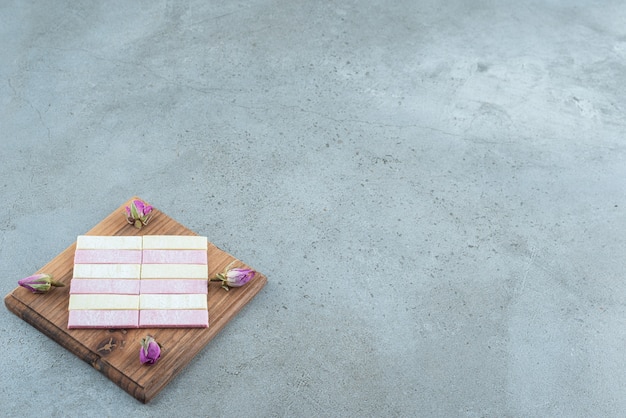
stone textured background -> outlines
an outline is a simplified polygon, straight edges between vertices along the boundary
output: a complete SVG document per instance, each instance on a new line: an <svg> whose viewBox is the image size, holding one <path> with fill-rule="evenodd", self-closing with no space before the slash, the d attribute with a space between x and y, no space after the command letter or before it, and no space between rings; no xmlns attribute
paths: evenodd
<svg viewBox="0 0 626 418"><path fill-rule="evenodd" d="M326 2L247 0L236 2L195 1L91 2L3 1L0 6L0 289L4 295L134 194L139 196L268 276L268 285L152 403L143 406L89 366L4 309L0 310L2 340L0 410L3 416L409 416L516 417L625 415L626 268L626 122L626 5L621 1L330 1Z"/></svg>

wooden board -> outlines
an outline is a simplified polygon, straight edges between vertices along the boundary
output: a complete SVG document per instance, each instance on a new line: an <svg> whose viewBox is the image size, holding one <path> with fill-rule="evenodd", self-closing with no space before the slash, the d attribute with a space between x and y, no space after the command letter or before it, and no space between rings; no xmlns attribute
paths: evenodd
<svg viewBox="0 0 626 418"><path fill-rule="evenodd" d="M209 328L185 328L123 329L67 329L69 292L73 268L76 243L74 243L37 272L52 274L55 280L65 283L65 287L56 288L45 294L34 294L19 286L6 296L4 300L8 309L99 371L139 401L146 403L155 397L216 335L263 287L268 280L259 271L251 282L240 288L234 288L227 292L220 287L220 282L210 282L208 292ZM148 225L139 230L125 222L125 208L132 199L122 205L84 235L198 235L155 208L153 216ZM156 365L149 366L140 364L139 359L140 340L149 333L162 345L162 357ZM207 253L209 277L213 277L236 259L209 242ZM234 267L253 268L238 261Z"/></svg>

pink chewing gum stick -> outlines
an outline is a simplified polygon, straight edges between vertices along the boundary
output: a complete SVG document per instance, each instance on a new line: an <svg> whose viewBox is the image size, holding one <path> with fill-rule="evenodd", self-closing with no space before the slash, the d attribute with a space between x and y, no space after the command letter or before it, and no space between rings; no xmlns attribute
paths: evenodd
<svg viewBox="0 0 626 418"><path fill-rule="evenodd" d="M75 251L74 262L76 264L140 264L142 261L142 254L141 250L108 249L107 249L78 249Z"/></svg>
<svg viewBox="0 0 626 418"><path fill-rule="evenodd" d="M187 279L148 279L140 281L140 293L145 294L207 294L208 290L207 280Z"/></svg>
<svg viewBox="0 0 626 418"><path fill-rule="evenodd" d="M207 264L207 252L204 250L177 250L145 249L143 252L143 263L148 264Z"/></svg>
<svg viewBox="0 0 626 418"><path fill-rule="evenodd" d="M208 319L208 310L140 310L139 327L198 327L205 328L209 326Z"/></svg>
<svg viewBox="0 0 626 418"><path fill-rule="evenodd" d="M125 294L138 295L140 292L140 281L131 279L80 279L76 278L71 280L70 294Z"/></svg>
<svg viewBox="0 0 626 418"><path fill-rule="evenodd" d="M79 328L138 328L139 324L139 311L135 310L69 310L68 329Z"/></svg>

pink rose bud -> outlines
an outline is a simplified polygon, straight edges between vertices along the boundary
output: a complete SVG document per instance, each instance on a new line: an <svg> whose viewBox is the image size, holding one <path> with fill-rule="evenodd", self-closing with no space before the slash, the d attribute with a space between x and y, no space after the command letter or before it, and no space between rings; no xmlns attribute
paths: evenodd
<svg viewBox="0 0 626 418"><path fill-rule="evenodd" d="M140 200L133 200L130 205L125 207L126 213L127 222L132 225L139 229L148 224L150 219L153 208L152 206L146 204Z"/></svg>
<svg viewBox="0 0 626 418"><path fill-rule="evenodd" d="M244 285L250 281L255 275L255 271L248 269L239 268L235 268L229 270L226 274L225 284L230 287L240 287Z"/></svg>
<svg viewBox="0 0 626 418"><path fill-rule="evenodd" d="M209 280L214 281L222 281L222 288L228 291L232 287L240 287L244 285L254 278L256 272L254 270L242 268L235 268L231 269L229 268L234 262L225 269L223 273L218 273L215 278Z"/></svg>
<svg viewBox="0 0 626 418"><path fill-rule="evenodd" d="M141 346L139 354L140 361L142 364L146 364L150 365L154 364L159 360L161 353L161 346L151 336L147 336L141 340Z"/></svg>
<svg viewBox="0 0 626 418"><path fill-rule="evenodd" d="M33 293L47 293L53 287L64 287L65 285L59 282L54 281L51 275L47 274L36 274L20 280L17 283L21 286L27 289Z"/></svg>

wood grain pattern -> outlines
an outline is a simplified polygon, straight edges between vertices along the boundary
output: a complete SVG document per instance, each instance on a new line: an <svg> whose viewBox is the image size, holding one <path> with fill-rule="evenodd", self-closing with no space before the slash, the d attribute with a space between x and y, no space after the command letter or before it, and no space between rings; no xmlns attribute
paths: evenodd
<svg viewBox="0 0 626 418"><path fill-rule="evenodd" d="M210 328L99 329L67 329L69 293L76 245L75 242L37 272L50 274L65 285L42 295L33 294L19 286L5 297L5 304L10 311L91 365L132 396L144 403L149 402L186 366L248 302L256 296L267 282L266 276L258 272L253 280L243 287L224 291L218 282L210 282L207 297ZM134 197L122 205L84 235L198 235L155 208L150 224L139 230L125 222L124 209ZM162 346L162 357L156 365L148 366L140 364L138 357L141 339L147 334L152 335ZM209 242L207 250L209 277L213 277L236 259ZM236 267L253 268L238 261Z"/></svg>

